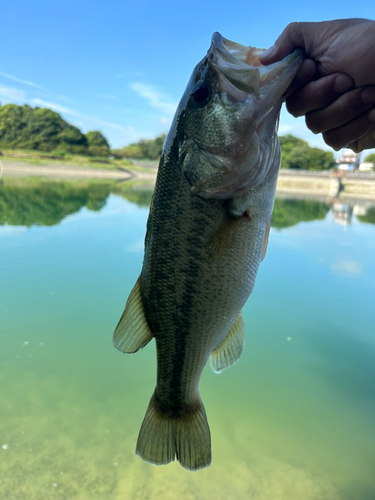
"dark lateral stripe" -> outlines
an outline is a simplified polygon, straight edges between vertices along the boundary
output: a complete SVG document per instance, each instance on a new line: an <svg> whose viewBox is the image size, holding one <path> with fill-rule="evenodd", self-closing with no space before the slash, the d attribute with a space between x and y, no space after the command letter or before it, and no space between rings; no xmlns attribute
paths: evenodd
<svg viewBox="0 0 375 500"><path fill-rule="evenodd" d="M199 283L199 276L202 263L200 250L204 245L204 236L205 218L201 216L202 200L190 194L190 209L193 216L192 224L185 238L185 244L189 257L185 267L186 271L184 274L185 286L185 290L183 294L181 308L178 312L178 329L175 333L173 370L170 385L170 393L180 395L176 402L177 405L183 402L178 400L183 396L180 394L182 382L182 377L185 366L184 360L187 346L189 341L188 337L188 333L191 329L191 321L194 316L193 303Z"/></svg>

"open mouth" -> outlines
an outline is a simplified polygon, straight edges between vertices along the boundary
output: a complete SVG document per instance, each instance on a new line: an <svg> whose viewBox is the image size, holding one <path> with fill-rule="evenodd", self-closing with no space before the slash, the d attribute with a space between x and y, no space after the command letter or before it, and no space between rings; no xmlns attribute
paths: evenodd
<svg viewBox="0 0 375 500"><path fill-rule="evenodd" d="M225 76L230 83L247 94L252 93L271 82L278 80L285 74L286 85L285 90L289 84L288 73L287 69L294 65L293 62L297 61L302 62L302 51L298 49L282 60L267 66L263 66L259 60L259 56L265 49L242 45L231 41L224 38L219 32L213 33L211 46L208 52L209 63L219 72Z"/></svg>

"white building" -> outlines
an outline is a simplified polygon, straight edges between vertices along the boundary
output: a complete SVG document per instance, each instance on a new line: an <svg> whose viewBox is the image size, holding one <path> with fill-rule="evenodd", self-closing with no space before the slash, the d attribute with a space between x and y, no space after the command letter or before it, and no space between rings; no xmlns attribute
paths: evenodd
<svg viewBox="0 0 375 500"><path fill-rule="evenodd" d="M359 168L360 160L360 154L357 154L350 150L344 150L342 155L340 158L336 160L338 170L342 170L351 171L355 170Z"/></svg>
<svg viewBox="0 0 375 500"><path fill-rule="evenodd" d="M374 171L374 163L372 162L363 162L359 164L359 170L362 171Z"/></svg>

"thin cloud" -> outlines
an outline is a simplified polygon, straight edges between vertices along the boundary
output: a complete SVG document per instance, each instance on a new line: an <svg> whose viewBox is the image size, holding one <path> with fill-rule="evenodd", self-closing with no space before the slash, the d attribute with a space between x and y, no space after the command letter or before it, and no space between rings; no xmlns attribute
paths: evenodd
<svg viewBox="0 0 375 500"><path fill-rule="evenodd" d="M136 82L130 83L130 88L140 96L146 99L152 107L165 114L169 116L173 116L175 112L177 107L177 103L173 102L169 96L156 90L151 86Z"/></svg>
<svg viewBox="0 0 375 500"><path fill-rule="evenodd" d="M17 82L22 84L27 85L42 91L44 92L48 92L48 90L38 85L33 82L21 79L15 76L0 72L0 76Z"/></svg>
<svg viewBox="0 0 375 500"><path fill-rule="evenodd" d="M130 132L134 130L134 128L129 126L127 127L102 120L98 118L91 116L82 114L74 110L67 108L56 103L43 100L38 98L31 99L34 105L45 107L52 109L60 113L62 113L79 118L83 119L90 120L101 125L113 128L122 131L126 132Z"/></svg>
<svg viewBox="0 0 375 500"><path fill-rule="evenodd" d="M119 100L118 99L118 97L112 94L105 94L99 93L95 95L97 96L96 97L103 99L107 99L115 101Z"/></svg>
<svg viewBox="0 0 375 500"><path fill-rule="evenodd" d="M361 264L355 261L339 260L339 261L331 264L330 267L331 271L342 276L352 277L356 277L363 273Z"/></svg>
<svg viewBox="0 0 375 500"><path fill-rule="evenodd" d="M25 101L25 94L24 92L14 88L0 86L0 96L3 98L8 99L19 102L20 101Z"/></svg>
<svg viewBox="0 0 375 500"><path fill-rule="evenodd" d="M36 98L34 98L30 101L36 106L46 107L54 110L60 113L63 113L78 117L82 117L83 116L73 110L70 109L53 102L46 101L42 99Z"/></svg>

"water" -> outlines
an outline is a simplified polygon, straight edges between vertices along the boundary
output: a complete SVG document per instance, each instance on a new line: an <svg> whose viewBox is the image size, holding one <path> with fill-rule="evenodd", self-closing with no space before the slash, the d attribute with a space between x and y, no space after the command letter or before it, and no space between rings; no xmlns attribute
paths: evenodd
<svg viewBox="0 0 375 500"><path fill-rule="evenodd" d="M206 366L200 388L212 432L213 458L211 467L192 474L175 463L155 468L134 455L137 434L155 384L156 370L154 342L135 355L124 355L112 347L111 337L129 293L140 272L150 192L128 185L2 180L0 186L0 496L6 500L81 499L151 499L352 500L375 499L375 352L374 313L375 271L375 209L324 204L312 201L277 200L267 255L260 268L255 289L244 309L246 347L239 363L217 376Z"/></svg>

